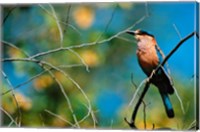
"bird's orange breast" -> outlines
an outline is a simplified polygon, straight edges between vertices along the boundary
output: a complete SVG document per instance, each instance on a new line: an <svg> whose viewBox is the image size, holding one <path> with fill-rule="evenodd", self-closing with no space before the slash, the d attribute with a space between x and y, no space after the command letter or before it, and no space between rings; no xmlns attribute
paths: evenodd
<svg viewBox="0 0 200 132"><path fill-rule="evenodd" d="M143 71L148 75L150 75L153 69L155 69L159 63L159 61L155 47L154 46L151 48L149 48L145 50L139 50L138 48L137 53L137 55L139 63Z"/></svg>

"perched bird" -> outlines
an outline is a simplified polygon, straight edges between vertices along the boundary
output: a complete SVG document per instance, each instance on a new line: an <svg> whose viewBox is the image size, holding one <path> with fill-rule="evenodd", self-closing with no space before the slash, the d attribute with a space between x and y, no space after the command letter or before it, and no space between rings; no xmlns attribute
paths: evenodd
<svg viewBox="0 0 200 132"><path fill-rule="evenodd" d="M134 31L127 31L127 33L133 35L137 41L137 47L138 47L136 52L139 64L144 73L149 77L151 75L152 71L156 69L157 67L161 62L160 52L158 52L158 48L157 43L153 35L141 30L138 30ZM173 94L174 92L174 90L171 79L170 78L167 73L163 67L160 67L152 78L151 81L151 83L155 85L158 89L163 101L165 108L167 114L169 118L173 118L174 116L174 111L170 100L168 94Z"/></svg>

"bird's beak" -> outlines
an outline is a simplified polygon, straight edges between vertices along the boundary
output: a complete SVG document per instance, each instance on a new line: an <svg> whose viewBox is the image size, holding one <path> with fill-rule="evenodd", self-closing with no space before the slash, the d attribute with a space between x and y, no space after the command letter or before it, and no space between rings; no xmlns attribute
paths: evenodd
<svg viewBox="0 0 200 132"><path fill-rule="evenodd" d="M134 31L127 31L125 32L132 35L136 35L136 32Z"/></svg>

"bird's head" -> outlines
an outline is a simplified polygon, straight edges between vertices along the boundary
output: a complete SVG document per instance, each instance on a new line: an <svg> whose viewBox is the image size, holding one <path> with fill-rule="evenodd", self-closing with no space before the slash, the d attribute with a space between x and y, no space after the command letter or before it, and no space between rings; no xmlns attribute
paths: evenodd
<svg viewBox="0 0 200 132"><path fill-rule="evenodd" d="M141 30L137 30L133 31L127 31L126 33L133 35L135 37L137 41L140 41L142 39L147 39L151 40L155 38L154 37L153 35L148 33L148 32Z"/></svg>

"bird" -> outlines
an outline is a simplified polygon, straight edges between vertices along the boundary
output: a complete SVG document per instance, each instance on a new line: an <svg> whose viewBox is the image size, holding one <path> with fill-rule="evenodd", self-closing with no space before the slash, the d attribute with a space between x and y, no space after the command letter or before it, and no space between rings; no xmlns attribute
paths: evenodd
<svg viewBox="0 0 200 132"><path fill-rule="evenodd" d="M138 61L141 68L144 73L149 77L151 76L153 71L158 67L162 60L161 53L157 50L159 50L158 45L154 36L154 35L151 34L145 31L139 29L134 31L129 30L125 32L133 36L136 40L137 44L137 48L136 52ZM171 95L174 93L174 89L173 84L171 78L166 71L164 67L159 67L158 71L157 69L156 71L152 77L150 83L154 84L157 87L162 99L167 115L169 118L173 118L175 116L172 104L170 100L169 95Z"/></svg>

